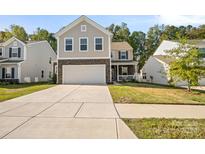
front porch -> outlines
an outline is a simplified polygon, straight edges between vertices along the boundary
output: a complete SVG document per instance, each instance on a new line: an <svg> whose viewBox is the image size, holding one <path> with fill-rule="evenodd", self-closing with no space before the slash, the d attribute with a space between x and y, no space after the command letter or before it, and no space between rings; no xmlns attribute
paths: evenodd
<svg viewBox="0 0 205 154"><path fill-rule="evenodd" d="M19 83L20 81L20 70L19 63L0 63L0 82L4 82Z"/></svg>
<svg viewBox="0 0 205 154"><path fill-rule="evenodd" d="M134 62L130 63L112 63L112 81L120 82L121 81L129 81L133 80L136 72L136 66Z"/></svg>

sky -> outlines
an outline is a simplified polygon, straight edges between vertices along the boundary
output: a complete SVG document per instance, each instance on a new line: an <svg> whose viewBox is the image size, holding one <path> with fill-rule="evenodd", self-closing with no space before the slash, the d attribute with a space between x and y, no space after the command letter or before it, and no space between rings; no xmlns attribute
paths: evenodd
<svg viewBox="0 0 205 154"><path fill-rule="evenodd" d="M205 24L205 16L194 16L172 15L174 16L166 15L165 16L159 15L161 16L153 15L125 15L127 16L121 15L98 15L96 16L92 15L88 17L95 21L99 24L105 27L107 27L113 23L115 24L119 24L123 22L127 23L129 28L131 32L134 31L142 31L146 33L150 27L156 24L162 25L161 24L169 25L171 24L177 26L183 25L185 26L190 24L194 26L198 26L202 24ZM23 26L27 32L29 34L33 33L36 29L38 27L46 29L50 32L54 33L58 31L62 27L67 25L80 16L78 15L31 15L25 16L27 15L10 16L0 15L0 31L5 29L7 28L8 29L10 25L14 24Z"/></svg>

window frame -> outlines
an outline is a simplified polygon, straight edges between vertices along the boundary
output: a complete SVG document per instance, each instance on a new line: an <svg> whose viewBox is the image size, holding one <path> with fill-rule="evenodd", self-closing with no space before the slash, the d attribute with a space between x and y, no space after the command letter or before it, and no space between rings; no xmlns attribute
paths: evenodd
<svg viewBox="0 0 205 154"><path fill-rule="evenodd" d="M10 58L19 58L18 55L18 49L20 47L10 47L12 48L11 57ZM13 49L17 49L16 53L17 55L16 57L13 56Z"/></svg>
<svg viewBox="0 0 205 154"><path fill-rule="evenodd" d="M64 52L73 52L74 50L73 51L74 45L74 41L73 37L65 37L64 40ZM71 39L72 41L72 50L66 50L66 41L67 39Z"/></svg>
<svg viewBox="0 0 205 154"><path fill-rule="evenodd" d="M104 37L100 37L96 36L95 38L94 36L94 51L99 52L105 51L104 50ZM97 43L96 45L96 39L102 39L102 50L97 50L96 47Z"/></svg>
<svg viewBox="0 0 205 154"><path fill-rule="evenodd" d="M87 25L81 25L81 32L86 32L87 30ZM85 27L85 29L82 28Z"/></svg>
<svg viewBox="0 0 205 154"><path fill-rule="evenodd" d="M82 52L88 52L89 46L89 41L88 37L79 37L79 51ZM81 50L81 39L87 39L87 50Z"/></svg>
<svg viewBox="0 0 205 154"><path fill-rule="evenodd" d="M1 54L0 57L3 57L3 47L0 47L1 51L0 50Z"/></svg>
<svg viewBox="0 0 205 154"><path fill-rule="evenodd" d="M147 73L142 73L142 78L143 80L147 80Z"/></svg>
<svg viewBox="0 0 205 154"><path fill-rule="evenodd" d="M128 60L127 51L125 50L120 50L120 60ZM122 59L122 53L125 53L125 59Z"/></svg>

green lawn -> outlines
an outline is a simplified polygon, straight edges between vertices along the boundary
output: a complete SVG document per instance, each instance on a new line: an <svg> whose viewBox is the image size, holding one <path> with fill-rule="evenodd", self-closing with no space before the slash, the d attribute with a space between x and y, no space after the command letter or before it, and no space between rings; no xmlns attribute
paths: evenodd
<svg viewBox="0 0 205 154"><path fill-rule="evenodd" d="M205 92L195 90L191 92L192 93L186 91L186 89L170 87L171 86L166 86L150 84L140 83L123 83L120 85L109 85L109 89L112 96L114 102L117 103L132 103L137 104L135 103L156 104L198 104L205 105Z"/></svg>
<svg viewBox="0 0 205 154"><path fill-rule="evenodd" d="M148 119L123 119L124 121L137 137L143 139L205 139L205 119L201 120L191 119L157 119L152 118Z"/></svg>
<svg viewBox="0 0 205 154"><path fill-rule="evenodd" d="M38 91L49 88L53 86L54 86L54 84L42 83L38 83L36 84L14 84L4 85L0 85L0 102L14 98L28 94Z"/></svg>

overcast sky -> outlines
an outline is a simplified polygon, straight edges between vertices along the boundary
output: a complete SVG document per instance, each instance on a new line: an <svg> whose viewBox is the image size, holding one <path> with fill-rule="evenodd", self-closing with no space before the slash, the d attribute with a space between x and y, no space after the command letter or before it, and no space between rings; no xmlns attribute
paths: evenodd
<svg viewBox="0 0 205 154"><path fill-rule="evenodd" d="M113 23L115 24L119 24L123 22L127 23L131 31L140 31L147 32L148 28L156 24L168 24L177 25L175 26L183 25L185 26L190 24L194 26L199 26L197 25L205 24L205 16L182 16L178 15L172 16L158 16L154 15L146 16L139 15L129 16L121 16L123 15L115 16L95 16L91 15L93 16L87 16L90 18L105 27L106 27ZM0 30L4 30L6 28L10 28L8 27L12 24L20 25L22 26L26 29L27 33L33 33L37 27L43 28L48 30L49 31L54 33L64 26L67 25L74 20L79 17L79 15L73 16L74 15L54 16L44 16L46 15L38 16L6 16L0 15Z"/></svg>

